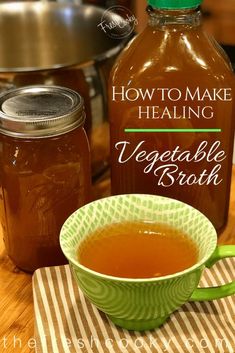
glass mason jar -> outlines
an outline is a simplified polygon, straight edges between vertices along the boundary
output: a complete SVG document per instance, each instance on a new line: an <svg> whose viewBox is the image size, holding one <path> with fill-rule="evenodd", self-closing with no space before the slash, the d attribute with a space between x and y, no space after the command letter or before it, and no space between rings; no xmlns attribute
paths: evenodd
<svg viewBox="0 0 235 353"><path fill-rule="evenodd" d="M87 137L83 127L85 119L83 100L76 92L66 88L49 86L31 86L9 91L0 97L0 169L2 205L1 214L5 246L9 256L18 267L26 271L32 272L39 267L64 264L66 260L61 252L59 244L59 235L61 227L68 216L78 208L89 201L91 184L89 147Z"/></svg>

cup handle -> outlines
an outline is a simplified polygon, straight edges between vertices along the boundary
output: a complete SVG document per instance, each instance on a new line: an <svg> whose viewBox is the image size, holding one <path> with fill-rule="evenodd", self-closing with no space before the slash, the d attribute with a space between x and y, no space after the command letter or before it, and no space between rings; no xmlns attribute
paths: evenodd
<svg viewBox="0 0 235 353"><path fill-rule="evenodd" d="M233 282L227 284L215 287L205 288L197 288L193 293L189 301L209 301L219 299L235 294L235 281L231 281ZM221 246L218 246L213 254L210 259L206 262L205 267L210 268L218 261L224 258L235 257L235 245L225 245Z"/></svg>

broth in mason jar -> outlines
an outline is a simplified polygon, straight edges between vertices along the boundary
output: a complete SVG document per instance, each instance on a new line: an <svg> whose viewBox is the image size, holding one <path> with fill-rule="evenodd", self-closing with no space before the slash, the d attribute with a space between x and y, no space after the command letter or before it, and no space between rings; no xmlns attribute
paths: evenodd
<svg viewBox="0 0 235 353"><path fill-rule="evenodd" d="M49 87L24 88L21 95L21 89L8 93L2 97L1 112L2 125L0 145L0 170L4 215L3 219L4 239L7 251L10 257L19 268L30 272L40 267L63 264L67 262L60 249L59 242L59 235L61 227L70 214L89 201L91 184L89 150L87 138L83 128L84 116L81 99L78 94L68 89ZM13 115L15 120L12 126Z"/></svg>

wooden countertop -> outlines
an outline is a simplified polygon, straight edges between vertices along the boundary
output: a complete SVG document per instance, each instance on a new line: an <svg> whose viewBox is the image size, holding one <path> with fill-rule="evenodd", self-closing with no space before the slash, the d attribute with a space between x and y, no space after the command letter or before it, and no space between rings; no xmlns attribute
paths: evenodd
<svg viewBox="0 0 235 353"><path fill-rule="evenodd" d="M5 252L1 235L0 237L0 316L0 352L9 353L26 353L33 352L35 347L35 341L33 337L34 333L34 323L33 298L31 284L31 276L16 269L7 256ZM220 237L219 242L223 244L235 244L235 167L234 165L233 172L229 219L226 229ZM109 182L105 179L94 186L94 194L96 198L103 196L108 194L109 186Z"/></svg>

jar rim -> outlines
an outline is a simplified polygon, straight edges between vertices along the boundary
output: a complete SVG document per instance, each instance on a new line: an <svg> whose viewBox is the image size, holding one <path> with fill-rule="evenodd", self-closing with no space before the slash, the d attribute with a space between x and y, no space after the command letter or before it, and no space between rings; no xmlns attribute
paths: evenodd
<svg viewBox="0 0 235 353"><path fill-rule="evenodd" d="M85 118L84 101L82 97L75 91L71 89L58 86L36 85L34 86L28 86L7 91L0 96L0 133L17 138L42 138L61 135L84 125Z"/></svg>

